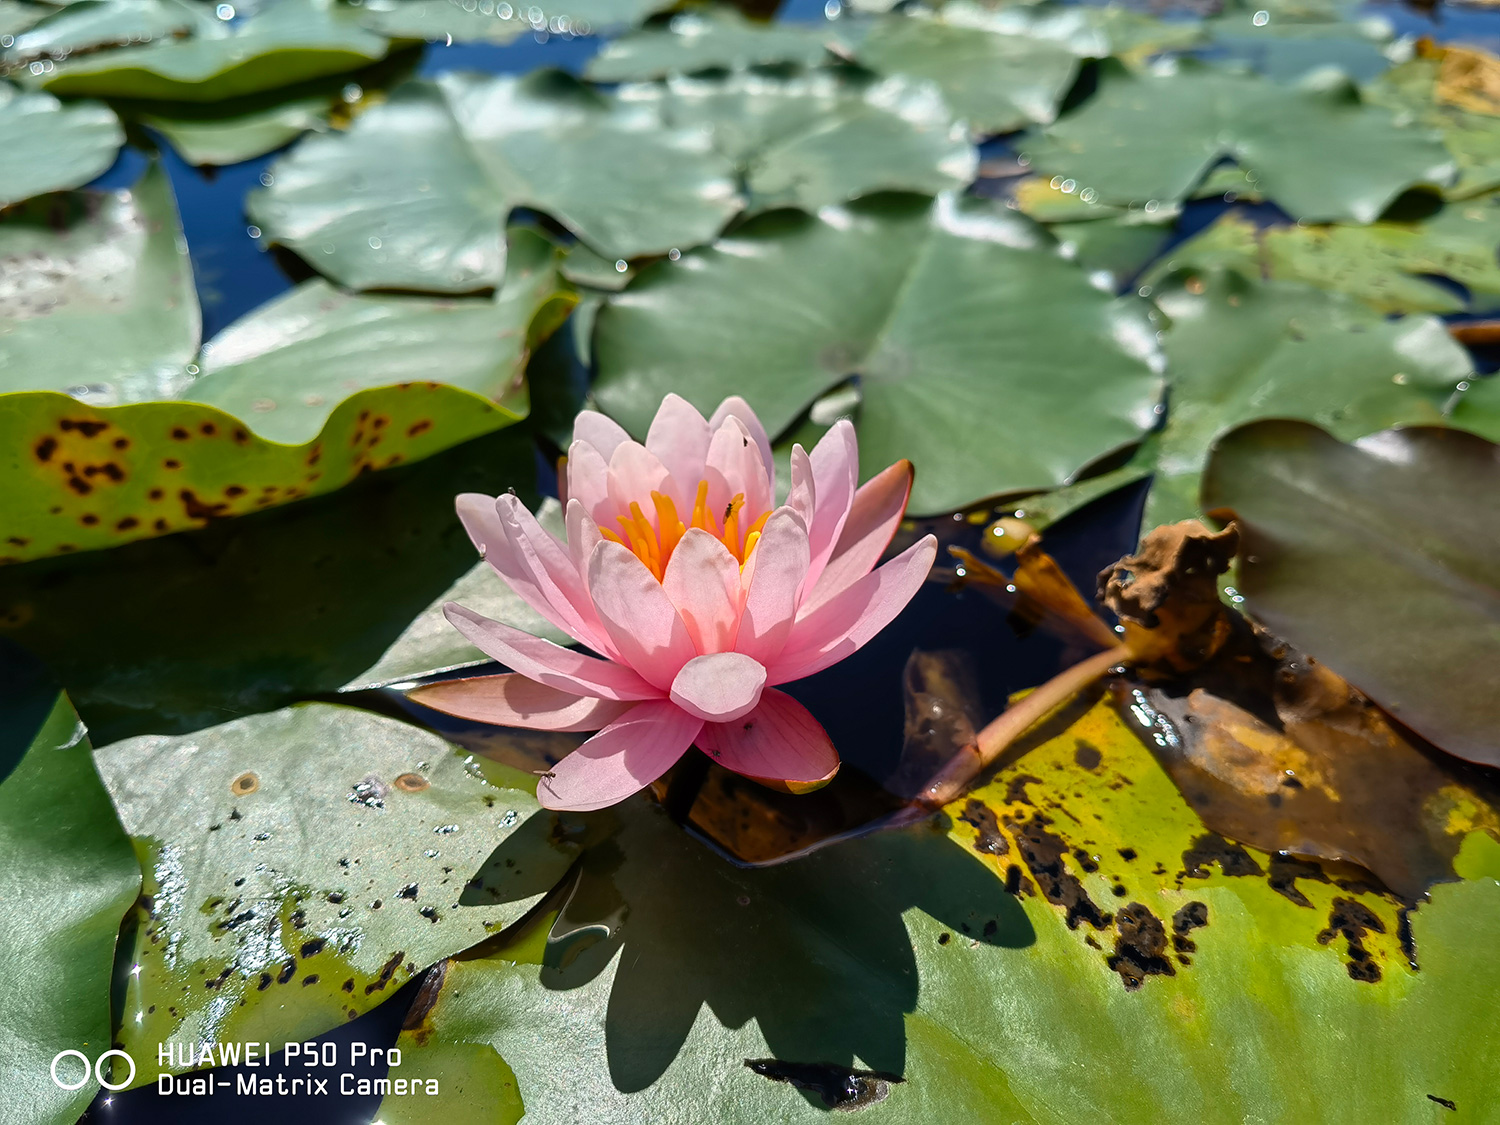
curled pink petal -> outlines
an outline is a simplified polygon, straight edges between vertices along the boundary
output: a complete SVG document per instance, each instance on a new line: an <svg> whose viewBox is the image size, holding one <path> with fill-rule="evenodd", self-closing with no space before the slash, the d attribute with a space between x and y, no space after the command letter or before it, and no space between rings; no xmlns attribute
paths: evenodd
<svg viewBox="0 0 1500 1125"><path fill-rule="evenodd" d="M853 424L842 418L820 440L809 455L818 504L814 520L808 526L811 557L809 568L809 590L815 585L835 547L854 499L858 474L858 450Z"/></svg>
<svg viewBox="0 0 1500 1125"><path fill-rule="evenodd" d="M869 572L889 545L905 511L914 475L910 461L900 461L884 470L858 489L848 517L828 563L805 598L801 613L810 612Z"/></svg>
<svg viewBox="0 0 1500 1125"><path fill-rule="evenodd" d="M813 524L817 500L811 460L801 444L794 444L790 458L790 488L786 504L802 518L804 526L810 528Z"/></svg>
<svg viewBox="0 0 1500 1125"><path fill-rule="evenodd" d="M596 524L603 526L612 526L616 507L610 497L609 480L609 462L596 448L586 441L575 440L569 448L566 469L568 502L578 501Z"/></svg>
<svg viewBox="0 0 1500 1125"><path fill-rule="evenodd" d="M538 800L544 808L556 810L590 811L618 803L657 779L683 755L703 728L703 722L665 699L638 704L560 761L538 784Z"/></svg>
<svg viewBox="0 0 1500 1125"><path fill-rule="evenodd" d="M688 713L710 722L727 722L741 717L757 706L767 679L766 669L757 661L740 653L722 652L697 657L683 665L672 686L670 699Z"/></svg>
<svg viewBox="0 0 1500 1125"><path fill-rule="evenodd" d="M751 520L770 510L772 498L772 485L752 435L737 416L729 416L712 435L706 461L706 478L709 483L709 501L712 508L719 512L737 495L744 496L743 511L747 520Z"/></svg>
<svg viewBox="0 0 1500 1125"><path fill-rule="evenodd" d="M630 439L626 430L607 416L595 411L585 410L576 415L574 429L574 439L588 442L607 461L611 458L617 447Z"/></svg>
<svg viewBox="0 0 1500 1125"><path fill-rule="evenodd" d="M794 625L801 585L807 574L809 556L808 535L800 517L788 506L774 511L765 524L758 544L745 568L746 590L743 612L734 649L763 663L769 663L779 656Z"/></svg>
<svg viewBox="0 0 1500 1125"><path fill-rule="evenodd" d="M681 667L698 654L683 622L658 580L630 550L618 543L603 541L595 549L589 561L588 585L597 613L622 661L649 683L667 692Z"/></svg>
<svg viewBox="0 0 1500 1125"><path fill-rule="evenodd" d="M527 586L545 602L545 606L531 604L575 639L611 657L616 655L600 623L585 583L568 553L538 522L533 514L514 495L506 494L497 498L494 505L506 537L505 557L494 564L516 592L525 598ZM511 577L510 570L518 571L520 580ZM509 569L502 568L502 560Z"/></svg>
<svg viewBox="0 0 1500 1125"><path fill-rule="evenodd" d="M638 700L664 697L666 691L655 687L627 666L580 653L482 616L451 601L444 606L445 617L472 643L488 655L528 678L560 691L612 700Z"/></svg>
<svg viewBox="0 0 1500 1125"><path fill-rule="evenodd" d="M676 394L668 394L655 415L647 436L645 446L665 467L671 478L672 490L669 494L679 512L691 512L698 481L703 479L711 432L708 423L694 406Z"/></svg>
<svg viewBox="0 0 1500 1125"><path fill-rule="evenodd" d="M937 541L930 534L883 566L850 585L847 589L795 623L782 652L770 666L770 684L780 684L809 676L853 654L892 621L918 591L930 571L936 555Z"/></svg>
<svg viewBox="0 0 1500 1125"><path fill-rule="evenodd" d="M800 794L823 786L835 776L841 761L827 733L807 709L790 696L774 689L765 689L758 706L743 717L731 722L707 723L696 740L700 748L722 766L766 784Z"/></svg>
<svg viewBox="0 0 1500 1125"><path fill-rule="evenodd" d="M589 558L602 537L598 526L580 501L571 498L566 504L565 523L569 558L578 574L585 575Z"/></svg>
<svg viewBox="0 0 1500 1125"><path fill-rule="evenodd" d="M492 725L559 732L593 731L608 725L635 704L576 695L543 685L517 673L494 675L441 681L413 689L406 696L417 703L451 715Z"/></svg>
<svg viewBox="0 0 1500 1125"><path fill-rule="evenodd" d="M709 420L710 433L716 432L726 418L733 417L739 420L745 427L759 452L768 479L774 492L776 476L776 467L769 438L759 418L744 399L738 396L730 396L723 401Z"/></svg>
<svg viewBox="0 0 1500 1125"><path fill-rule="evenodd" d="M740 566L723 542L702 529L689 529L676 546L662 580L662 587L681 617L698 654L728 651L734 648L742 614L741 573Z"/></svg>

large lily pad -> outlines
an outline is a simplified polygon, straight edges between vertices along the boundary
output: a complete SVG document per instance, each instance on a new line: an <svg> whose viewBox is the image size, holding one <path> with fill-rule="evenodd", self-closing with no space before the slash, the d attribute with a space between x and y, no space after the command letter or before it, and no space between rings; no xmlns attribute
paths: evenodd
<svg viewBox="0 0 1500 1125"><path fill-rule="evenodd" d="M96 758L127 829L135 837L147 875L118 1033L127 1051L146 1059L166 1042L299 1041L328 1030L374 1006L427 965L474 944L519 918L565 873L574 855L554 823L512 779L485 780L482 768L436 737L396 720L349 708L309 704L178 737L145 736L103 748ZM161 1070L193 1070L199 1061L176 1058Z"/></svg>
<svg viewBox="0 0 1500 1125"><path fill-rule="evenodd" d="M62 680L100 743L141 733L178 734L334 691L375 663L427 605L474 565L475 552L454 511L454 493L473 491L495 494L513 488L530 502L535 496L535 448L526 427L511 427L410 465L366 476L331 494L103 551L83 552L0 568L0 637L13 639L45 659Z"/></svg>
<svg viewBox="0 0 1500 1125"><path fill-rule="evenodd" d="M1500 716L1500 607L1496 597L1500 534L1492 515L1500 495L1500 464L1495 445L1463 431L1423 427L1387 431L1347 446L1314 426L1288 421L1245 426L1219 440L1204 478L1204 507L1238 520L1244 546L1235 583L1251 612L1275 631L1333 668L1411 729L1454 755L1500 765L1495 733Z"/></svg>
<svg viewBox="0 0 1500 1125"><path fill-rule="evenodd" d="M0 786L0 890L0 938L6 951L0 974L0 1047L7 1059L5 1121L32 1125L65 1125L76 1120L98 1088L97 1076L86 1078L77 1055L53 1062L61 1051L77 1051L92 1063L111 1046L109 987L119 921L138 893L141 873L94 765L85 731L65 696L16 647L0 641L0 760L5 768L21 758ZM120 1061L111 1077L107 1059L104 1077L118 1083L127 1076Z"/></svg>
<svg viewBox="0 0 1500 1125"><path fill-rule="evenodd" d="M1007 34L932 18L897 15L882 19L857 46L856 57L863 64L880 73L900 73L938 83L957 115L979 134L999 133L1054 119L1062 101L1074 83L1080 64L1079 56L1059 41L1023 34Z"/></svg>
<svg viewBox="0 0 1500 1125"><path fill-rule="evenodd" d="M274 184L250 195L247 209L269 238L293 248L335 280L358 288L391 287L461 293L497 284L503 265L502 220L516 206L545 210L602 253L626 258L710 239L738 206L730 167L701 131L663 129L653 108L616 101L557 71L538 71L524 78L445 74L437 83L409 83L356 120L346 135L308 138L273 167Z"/></svg>
<svg viewBox="0 0 1500 1125"><path fill-rule="evenodd" d="M1400 125L1389 111L1363 104L1355 88L1336 76L1323 84L1291 86L1184 63L1173 73L1140 74L1109 66L1102 69L1099 91L1090 101L1023 144L1039 174L1069 177L1104 203L1122 205L1172 202L1186 198L1214 165L1229 157L1254 174L1258 189L1297 219L1374 221L1401 192L1415 185L1441 186L1451 180L1454 165L1434 133L1423 128Z"/></svg>
<svg viewBox="0 0 1500 1125"><path fill-rule="evenodd" d="M749 222L715 245L651 267L600 312L595 337L599 405L635 433L643 434L663 394L673 390L708 411L728 394L744 394L774 436L825 391L857 374L863 399L857 415L862 477L906 457L918 466L911 509L924 513L957 508L984 496L1056 486L1092 459L1139 438L1152 421L1159 383L1153 368L1154 331L1141 304L1099 293L1035 223L988 201L878 196L814 216L782 211ZM842 282L851 276L862 280L853 291Z"/></svg>
<svg viewBox="0 0 1500 1125"><path fill-rule="evenodd" d="M509 43L521 34L542 31L585 35L636 23L672 4L670 0L568 0L539 7L525 2L513 5L502 0L480 0L476 3L462 3L457 0L367 0L363 5L362 21L372 29L396 39L423 39L431 41Z"/></svg>
<svg viewBox="0 0 1500 1125"><path fill-rule="evenodd" d="M753 23L729 7L675 14L667 24L639 29L609 42L590 61L585 72L589 79L600 82L636 81L709 70L739 70L755 66L792 65L811 67L828 60L830 44L843 46L837 26Z"/></svg>
<svg viewBox="0 0 1500 1125"><path fill-rule="evenodd" d="M1440 58L1424 57L1411 60L1393 69L1365 88L1365 96L1370 103L1390 108L1398 117L1436 130L1457 165L1458 177L1445 191L1450 198L1464 199L1486 193L1500 185L1500 116L1476 111L1446 102L1441 98L1438 81L1442 66Z"/></svg>
<svg viewBox="0 0 1500 1125"><path fill-rule="evenodd" d="M49 14L28 27L0 52L0 73L36 60L66 59L72 53L174 38L200 32L214 34L216 21L208 8L180 0L77 0L48 10Z"/></svg>
<svg viewBox="0 0 1500 1125"><path fill-rule="evenodd" d="M523 374L531 349L560 323L575 298L557 274L558 247L532 229L514 229L508 280L496 297L459 300L344 295L317 281L307 283L228 328L197 357L201 374L189 374L199 316L165 181L158 169L138 188L139 203L106 196L104 218L65 234L27 228L16 256L40 278L19 295L32 315L0 338L9 395L0 396L0 430L12 455L0 465L0 511L6 512L7 562L118 544L334 490L364 472L416 460L511 423L528 410ZM110 239L119 225L135 238L136 261L121 255ZM57 334L65 324L80 362L59 364ZM122 341L101 350L100 332L111 331ZM69 271L50 268L56 258L83 263ZM33 242L52 255L21 257Z"/></svg>
<svg viewBox="0 0 1500 1125"><path fill-rule="evenodd" d="M1358 82L1368 81L1390 68L1392 59L1385 54L1393 34L1390 23L1382 19L1362 20L1314 18L1270 10L1255 4L1231 3L1219 15L1203 22L1203 30L1209 38L1209 53L1217 59L1228 58L1246 63L1256 72L1277 81L1294 81L1319 68L1335 67Z"/></svg>
<svg viewBox="0 0 1500 1125"><path fill-rule="evenodd" d="M222 112L193 113L191 104L177 103L176 112L165 108L169 103L153 103L150 110L133 112L133 119L163 135L184 160L196 166L224 166L251 159L282 147L308 131L325 131L330 125L333 99L322 94L278 100L266 105L226 114Z"/></svg>
<svg viewBox="0 0 1500 1125"><path fill-rule="evenodd" d="M231 27L206 25L191 37L81 54L59 62L48 62L40 74L22 71L23 79L58 94L195 101L211 101L241 96L330 74L351 71L385 57L390 40L363 27L355 10L332 0L268 0L253 14Z"/></svg>
<svg viewBox="0 0 1500 1125"><path fill-rule="evenodd" d="M1442 323L1431 317L1384 318L1351 300L1298 285L1254 282L1233 273L1182 271L1158 283L1153 296L1173 324L1165 339L1170 382L1167 419L1154 452L1155 476L1144 519L1147 528L1197 515L1198 480L1215 437L1256 417L1303 418L1348 439L1398 424L1441 423L1447 402L1473 372L1468 355L1448 335Z"/></svg>
<svg viewBox="0 0 1500 1125"><path fill-rule="evenodd" d="M1148 284L1177 269L1231 268L1246 276L1297 281L1355 297L1383 313L1485 311L1500 305L1500 264L1496 264L1500 240L1500 206L1486 199L1448 205L1432 218L1417 222L1383 222L1365 226L1261 226L1232 212L1189 241L1178 246L1145 279ZM1429 277L1446 277L1463 285L1469 300Z"/></svg>
<svg viewBox="0 0 1500 1125"><path fill-rule="evenodd" d="M125 138L116 115L107 106L93 102L78 102L65 106L49 94L20 92L0 82L0 149L7 155L0 169L0 207L48 192L73 188L88 182L109 168Z"/></svg>
<svg viewBox="0 0 1500 1125"><path fill-rule="evenodd" d="M1207 833L1127 722L1103 701L1054 723L1051 736L945 812L946 833L925 826L842 843L786 865L753 871L732 869L638 800L620 808L619 834L585 854L577 887L508 947L452 962L402 1036L404 1077L449 1065L455 1051L492 1047L514 1073L528 1121L825 1120L829 1105L858 1110L872 1121L1148 1120L1163 1117L1277 1120L1396 1115L1419 1119L1436 1098L1483 1107L1500 1046L1488 1016L1499 980L1487 939L1500 920L1500 884L1488 876L1441 886L1410 915L1346 866L1286 862ZM1494 839L1478 833L1464 850L1500 855Z"/></svg>

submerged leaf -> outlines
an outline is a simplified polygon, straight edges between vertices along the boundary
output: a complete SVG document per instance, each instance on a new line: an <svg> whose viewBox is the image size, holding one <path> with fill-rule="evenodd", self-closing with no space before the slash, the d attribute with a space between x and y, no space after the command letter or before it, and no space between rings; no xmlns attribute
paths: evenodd
<svg viewBox="0 0 1500 1125"><path fill-rule="evenodd" d="M1362 103L1356 90L1341 80L1338 84L1287 86L1248 76L1184 64L1173 74L1145 75L1106 66L1096 96L1023 144L1039 175L1070 177L1105 204L1157 206L1185 198L1222 158L1237 161L1264 194L1297 219L1374 221L1401 192L1415 185L1443 185L1452 178L1453 164L1434 134L1424 128L1401 125L1389 111Z"/></svg>
<svg viewBox="0 0 1500 1125"><path fill-rule="evenodd" d="M713 246L650 267L599 314L595 340L599 377L594 390L601 407L635 433L643 433L657 403L671 390L709 411L728 394L742 394L776 435L824 392L857 373L862 396L857 415L863 478L904 457L918 466L911 504L914 513L950 510L985 496L1059 485L1086 463L1139 437L1149 424L1159 385L1152 368L1155 333L1140 303L1100 294L1031 222L986 201L883 196L809 216L785 211L753 219ZM857 293L840 284L851 275L862 279Z"/></svg>
<svg viewBox="0 0 1500 1125"><path fill-rule="evenodd" d="M1293 421L1266 421L1240 428L1218 440L1205 476L1202 500L1207 511L1236 519L1245 545L1234 583L1253 615L1275 633L1320 660L1368 695L1400 722L1448 752L1479 762L1500 764L1495 732L1500 721L1500 573L1500 530L1492 516L1500 502L1500 459L1493 444L1461 431L1428 427L1389 430L1347 446L1317 427Z"/></svg>

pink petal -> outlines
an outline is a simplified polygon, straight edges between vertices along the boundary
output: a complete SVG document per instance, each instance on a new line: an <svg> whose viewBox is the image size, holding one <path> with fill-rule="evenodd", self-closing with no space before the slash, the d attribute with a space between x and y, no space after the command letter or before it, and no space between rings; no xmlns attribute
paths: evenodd
<svg viewBox="0 0 1500 1125"><path fill-rule="evenodd" d="M500 726L563 732L598 730L612 722L630 708L633 704L570 694L538 683L516 673L441 681L407 692L408 699L436 710L470 720Z"/></svg>
<svg viewBox="0 0 1500 1125"><path fill-rule="evenodd" d="M735 646L735 650L768 665L780 655L793 628L802 585L807 574L809 558L808 536L800 517L788 506L772 513L745 568L746 595Z"/></svg>
<svg viewBox="0 0 1500 1125"><path fill-rule="evenodd" d="M815 585L836 545L854 499L858 476L858 456L857 441L852 423L841 418L821 439L810 454L817 501L815 516L808 528L811 554L808 589Z"/></svg>
<svg viewBox="0 0 1500 1125"><path fill-rule="evenodd" d="M699 747L725 768L793 792L807 792L829 782L839 768L839 755L821 725L800 703L784 693L767 688L758 706L743 719L731 722L706 724L697 739Z"/></svg>
<svg viewBox="0 0 1500 1125"><path fill-rule="evenodd" d="M726 418L733 416L745 426L760 453L767 477L774 493L776 468L771 445L766 432L758 417L745 400L738 396L730 396L722 402L709 421L710 432L716 432Z"/></svg>
<svg viewBox="0 0 1500 1125"><path fill-rule="evenodd" d="M581 503L575 499L569 499L565 514L565 526L569 556L577 572L581 575L586 573L588 560L594 548L603 539L598 526Z"/></svg>
<svg viewBox="0 0 1500 1125"><path fill-rule="evenodd" d="M785 505L791 508L802 518L805 527L811 527L816 505L816 490L810 458L800 444L794 444L790 459L791 486Z"/></svg>
<svg viewBox="0 0 1500 1125"><path fill-rule="evenodd" d="M589 559L588 585L598 617L624 662L649 683L666 692L684 663L698 655L685 625L659 582L639 559L623 545L605 540L598 545Z"/></svg>
<svg viewBox="0 0 1500 1125"><path fill-rule="evenodd" d="M451 601L444 606L445 617L472 643L488 655L527 677L559 691L613 700L635 700L659 698L665 694L664 689L655 688L630 668L568 649L478 614Z"/></svg>
<svg viewBox="0 0 1500 1125"><path fill-rule="evenodd" d="M629 434L620 425L601 413L585 409L576 416L573 436L575 441L587 441L608 462L618 445L630 439Z"/></svg>
<svg viewBox="0 0 1500 1125"><path fill-rule="evenodd" d="M743 528L771 508L771 482L752 435L739 418L730 415L713 433L706 460L705 475L709 483L709 506L716 519L722 520L725 507L736 494L744 494L744 508L738 523Z"/></svg>
<svg viewBox="0 0 1500 1125"><path fill-rule="evenodd" d="M609 491L609 463L602 454L588 442L575 440L569 448L566 469L569 504L576 500L597 524L613 527L615 510Z"/></svg>
<svg viewBox="0 0 1500 1125"><path fill-rule="evenodd" d="M694 528L687 531L677 545L663 576L662 587L679 614L698 653L724 652L734 648L741 612L741 572L739 564L721 541L706 531Z"/></svg>
<svg viewBox="0 0 1500 1125"><path fill-rule="evenodd" d="M664 465L676 487L670 495L681 516L688 517L695 499L697 482L703 479L710 438L710 427L699 411L677 394L667 394L650 425L645 445Z"/></svg>
<svg viewBox="0 0 1500 1125"><path fill-rule="evenodd" d="M538 800L544 808L556 810L590 811L618 803L657 779L681 757L702 729L703 722L666 700L640 703L561 760L538 784Z"/></svg>
<svg viewBox="0 0 1500 1125"><path fill-rule="evenodd" d="M495 507L506 534L510 556L506 563L517 568L551 610L551 614L533 603L536 608L571 636L612 659L615 655L602 628L579 570L565 550L514 495L506 494L496 500ZM519 594L527 597L520 586L496 562L496 567Z"/></svg>
<svg viewBox="0 0 1500 1125"><path fill-rule="evenodd" d="M671 700L688 713L710 722L728 722L742 717L758 705L766 680L766 669L758 662L740 653L723 652L696 657L683 666L673 683L670 696Z"/></svg>
<svg viewBox="0 0 1500 1125"><path fill-rule="evenodd" d="M804 615L829 600L872 569L888 546L904 514L913 480L913 469L910 461L899 461L873 477L856 492L851 510L828 563L805 599L801 611Z"/></svg>
<svg viewBox="0 0 1500 1125"><path fill-rule="evenodd" d="M629 516L631 502L639 503L644 516L654 527L656 522L655 509L650 496L652 491L662 491L669 494L675 490L668 471L656 455L635 441L626 441L617 446L610 460L608 487L613 507L607 520L600 520L600 525L620 535L620 528L617 517Z"/></svg>
<svg viewBox="0 0 1500 1125"><path fill-rule="evenodd" d="M770 684L789 682L813 674L853 654L893 620L919 590L936 557L937 541L931 534L883 566L860 579L817 609L797 621L780 656L770 665Z"/></svg>

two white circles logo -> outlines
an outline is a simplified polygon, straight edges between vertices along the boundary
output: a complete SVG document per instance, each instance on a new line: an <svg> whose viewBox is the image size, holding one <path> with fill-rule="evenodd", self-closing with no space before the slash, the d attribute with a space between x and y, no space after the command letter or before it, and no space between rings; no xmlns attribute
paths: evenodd
<svg viewBox="0 0 1500 1125"><path fill-rule="evenodd" d="M101 1086L110 1091L123 1090L133 1082L136 1074L136 1067L132 1058L123 1050L113 1049L102 1052L93 1064L82 1052L75 1049L65 1049L57 1054L52 1061L50 1071L52 1079L57 1086L65 1090L78 1090L89 1082L91 1076L96 1075ZM83 1075L75 1083L64 1082L59 1076L59 1062L68 1057L76 1058L83 1065ZM106 1081L107 1061L114 1056L120 1058L129 1064L129 1076L117 1084Z"/></svg>

